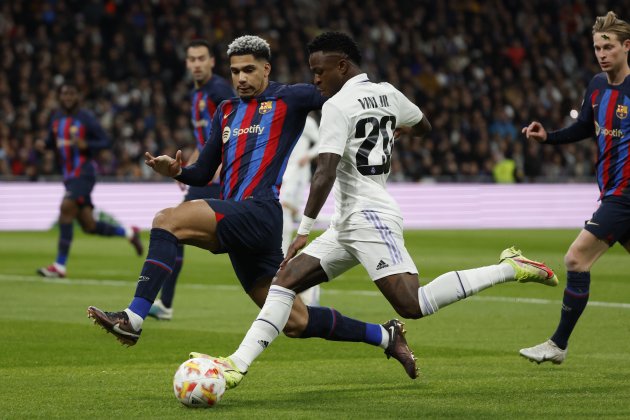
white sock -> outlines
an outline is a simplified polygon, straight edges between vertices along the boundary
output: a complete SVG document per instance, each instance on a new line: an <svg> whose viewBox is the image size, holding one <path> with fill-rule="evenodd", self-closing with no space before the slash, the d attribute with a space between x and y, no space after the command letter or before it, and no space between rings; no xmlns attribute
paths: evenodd
<svg viewBox="0 0 630 420"><path fill-rule="evenodd" d="M56 262L53 263L53 264L56 269L60 272L65 273L66 271L66 266L58 263Z"/></svg>
<svg viewBox="0 0 630 420"><path fill-rule="evenodd" d="M236 352L229 356L241 372L246 372L251 364L263 351L279 334L285 326L288 320L296 294L292 290L276 285L271 285L267 298L257 318L253 323Z"/></svg>
<svg viewBox="0 0 630 420"><path fill-rule="evenodd" d="M382 339L380 344L379 347L386 349L389 343L389 333L381 324L380 326L382 335Z"/></svg>
<svg viewBox="0 0 630 420"><path fill-rule="evenodd" d="M128 315L131 324L133 328L137 331L141 329L144 320L141 316L132 311L128 308L123 311Z"/></svg>
<svg viewBox="0 0 630 420"><path fill-rule="evenodd" d="M418 288L420 307L423 316L427 316L439 311L437 310L459 300L464 299L494 285L509 281L514 281L514 269L508 264L500 264L467 270L449 272L442 275L435 279L425 286Z"/></svg>
<svg viewBox="0 0 630 420"><path fill-rule="evenodd" d="M134 233L133 228L130 226L123 226L123 227L125 231L125 236L127 239L131 239L133 237Z"/></svg>

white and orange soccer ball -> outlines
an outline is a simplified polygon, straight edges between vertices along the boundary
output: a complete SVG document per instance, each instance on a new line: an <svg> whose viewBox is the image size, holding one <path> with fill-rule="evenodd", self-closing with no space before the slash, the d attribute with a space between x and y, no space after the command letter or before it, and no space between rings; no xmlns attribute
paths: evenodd
<svg viewBox="0 0 630 420"><path fill-rule="evenodd" d="M220 363L214 361L214 359L202 358L194 358L188 360L181 364L174 375L173 384L173 390L176 397L181 403L189 407L198 408L203 408L212 407L220 401L226 389L226 383Z"/></svg>

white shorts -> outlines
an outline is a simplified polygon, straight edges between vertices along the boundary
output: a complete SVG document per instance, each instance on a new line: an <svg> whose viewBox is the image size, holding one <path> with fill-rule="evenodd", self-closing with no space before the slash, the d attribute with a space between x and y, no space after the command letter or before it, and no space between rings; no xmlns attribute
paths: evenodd
<svg viewBox="0 0 630 420"><path fill-rule="evenodd" d="M322 267L330 280L340 275L357 264L361 264L366 270L373 281L393 274L408 273L417 274L418 270L404 245L404 239L402 233L402 219L389 215L385 215L370 211L363 211L350 216L355 223L351 223L352 228L340 230L330 227L303 250L306 254L319 259Z"/></svg>
<svg viewBox="0 0 630 420"><path fill-rule="evenodd" d="M304 167L298 168L285 172L282 185L279 199L281 203L286 204L301 212L305 194L308 187L311 175L310 172L310 166L306 165Z"/></svg>

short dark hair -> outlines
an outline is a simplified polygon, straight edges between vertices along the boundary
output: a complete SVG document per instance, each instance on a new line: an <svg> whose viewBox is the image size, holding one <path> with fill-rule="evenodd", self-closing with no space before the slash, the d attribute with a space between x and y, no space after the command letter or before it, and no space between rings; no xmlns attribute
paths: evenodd
<svg viewBox="0 0 630 420"><path fill-rule="evenodd" d="M271 52L269 44L267 41L257 36L250 35L246 35L235 39L232 43L229 44L227 52L228 57L244 55L252 55L257 59L263 59L267 61L271 61Z"/></svg>
<svg viewBox="0 0 630 420"><path fill-rule="evenodd" d="M319 51L326 52L335 52L344 54L357 65L361 64L362 57L357 44L349 35L341 32L329 31L319 35L310 42L307 47L309 54L312 54Z"/></svg>
<svg viewBox="0 0 630 420"><path fill-rule="evenodd" d="M208 51L210 56L214 56L210 42L204 39L193 39L186 45L185 49L186 53L190 48L195 47L206 47Z"/></svg>
<svg viewBox="0 0 630 420"><path fill-rule="evenodd" d="M65 87L72 88L76 90L78 93L79 89L79 88L77 84L74 80L70 79L66 79L58 86L57 91L58 94L61 94L62 89Z"/></svg>

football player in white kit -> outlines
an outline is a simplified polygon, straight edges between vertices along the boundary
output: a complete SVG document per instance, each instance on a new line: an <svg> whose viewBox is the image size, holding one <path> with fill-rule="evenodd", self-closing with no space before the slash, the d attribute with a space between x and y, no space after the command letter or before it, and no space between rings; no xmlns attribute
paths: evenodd
<svg viewBox="0 0 630 420"><path fill-rule="evenodd" d="M399 208L384 187L389 171L395 129L417 125L418 135L423 136L432 129L425 115L398 90L388 83L373 83L359 68L361 57L356 43L347 35L337 32L326 32L315 38L308 46L310 67L314 74L314 83L329 99L322 108L318 165L312 180L310 192L298 232L273 281L264 305L236 352L224 359L234 368L225 372L228 389L238 385L252 362L279 335L288 319L296 294L314 285L333 279L357 264L361 264L379 289L399 315L405 318L416 319L433 314L439 309L496 284L513 281L540 283L555 287L558 281L553 271L544 264L527 259L513 247L502 251L498 265L449 272L440 276L424 286L420 286L417 269L404 244L401 212ZM299 256L294 255L306 245L310 229L334 184L335 212L330 228L306 247ZM381 333L384 339L398 328L404 334L401 321L394 320L382 326ZM417 376L416 359L412 358L399 359L412 379Z"/></svg>
<svg viewBox="0 0 630 420"><path fill-rule="evenodd" d="M305 191L311 179L311 161L318 156L318 147L319 143L318 126L316 119L309 115L307 119L301 136L290 155L283 177L280 195L280 202L282 206L283 218L282 252L286 255L295 231L295 225L294 220L302 209ZM305 305L312 306L319 306L320 294L320 286L317 285L299 294Z"/></svg>

